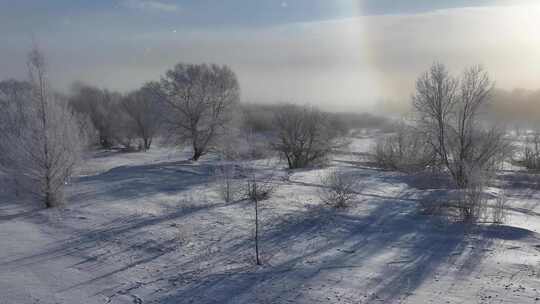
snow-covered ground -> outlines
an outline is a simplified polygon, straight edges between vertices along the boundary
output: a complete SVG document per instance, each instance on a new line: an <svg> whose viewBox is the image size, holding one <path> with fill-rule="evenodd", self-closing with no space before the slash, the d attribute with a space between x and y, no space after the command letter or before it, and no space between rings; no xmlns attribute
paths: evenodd
<svg viewBox="0 0 540 304"><path fill-rule="evenodd" d="M68 187L68 207L63 210L36 210L3 197L0 207L0 303L306 303L540 303L540 189L536 177L527 173L501 172L498 182L508 185L509 217L506 225L470 227L419 214L416 200L439 191L427 186L425 178L378 170L361 161L361 155L371 144L372 138L354 139L349 150L336 155L329 168L288 172L283 169L273 175L276 191L272 198L262 203L261 217L263 266L255 266L253 250L253 206L245 201L223 202L217 192L217 185L211 174L216 163L210 156L197 163L186 161L188 154L160 147L147 153L131 153L95 152L88 156L78 175ZM346 171L357 177L359 194L349 209L337 211L321 205L318 195L321 187L320 177L333 168Z"/></svg>

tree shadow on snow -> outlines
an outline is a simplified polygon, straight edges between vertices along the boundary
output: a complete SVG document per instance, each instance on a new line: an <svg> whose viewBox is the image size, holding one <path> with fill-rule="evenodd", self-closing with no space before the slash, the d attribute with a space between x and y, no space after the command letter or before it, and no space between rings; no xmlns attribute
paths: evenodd
<svg viewBox="0 0 540 304"><path fill-rule="evenodd" d="M496 239L518 239L530 237L531 231L509 227L492 227L469 230L462 224L454 223L438 226L431 219L415 214L409 204L386 200L370 202L370 212L363 216L350 215L346 212L337 212L326 209L317 209L288 216L279 221L275 219L265 225L261 243L264 256L269 258L263 267L242 268L224 272L208 270L193 283L179 287L177 292L165 295L157 301L163 303L307 303L328 302L331 287L339 289L349 289L349 295L357 296L352 301L370 303L376 300L391 303L412 293L426 280L434 277L436 272L448 269L447 265L460 261L465 261L460 267L458 272L471 272L480 264L489 248ZM237 257L253 252L253 240L248 239L232 244L221 251L225 254ZM217 255L209 258L208 264L218 263L223 256Z"/></svg>
<svg viewBox="0 0 540 304"><path fill-rule="evenodd" d="M159 194L173 194L190 189L195 186L207 183L212 171L212 166L204 164L194 163L190 161L178 161L176 162L164 162L146 165L130 166L120 166L100 174L89 176L80 177L75 180L75 184L80 187L89 187L89 190L85 192L80 191L72 195L69 200L74 203L88 200L92 201L107 202L125 199L132 199Z"/></svg>

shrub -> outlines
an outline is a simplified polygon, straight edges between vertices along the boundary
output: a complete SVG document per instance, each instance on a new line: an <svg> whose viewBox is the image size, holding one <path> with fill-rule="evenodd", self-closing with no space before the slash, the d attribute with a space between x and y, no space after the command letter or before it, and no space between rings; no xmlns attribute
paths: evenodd
<svg viewBox="0 0 540 304"><path fill-rule="evenodd" d="M430 165L434 163L436 157L436 153L425 139L422 133L402 123L396 133L379 139L376 144L372 153L373 161L382 168L406 172L416 172L424 170Z"/></svg>
<svg viewBox="0 0 540 304"><path fill-rule="evenodd" d="M214 176L215 176L218 186L218 193L225 202L229 202L234 201L238 197L241 192L241 188L236 178L237 170L234 164L230 163L224 163L217 166Z"/></svg>
<svg viewBox="0 0 540 304"><path fill-rule="evenodd" d="M272 147L286 159L290 169L303 168L318 164L325 161L329 153L339 146L337 132L330 127L330 120L326 114L313 107L301 107L293 105L284 105L279 108L275 114L273 125L275 129L275 139Z"/></svg>
<svg viewBox="0 0 540 304"><path fill-rule="evenodd" d="M274 185L269 181L264 181L252 179L248 179L245 190L245 197L251 201L257 202L269 199L274 191Z"/></svg>
<svg viewBox="0 0 540 304"><path fill-rule="evenodd" d="M336 170L332 170L331 172L321 178L321 182L323 186L319 194L321 201L328 205L338 208L343 208L347 207L350 201L355 198L356 194L356 183L353 177L349 175L343 173Z"/></svg>

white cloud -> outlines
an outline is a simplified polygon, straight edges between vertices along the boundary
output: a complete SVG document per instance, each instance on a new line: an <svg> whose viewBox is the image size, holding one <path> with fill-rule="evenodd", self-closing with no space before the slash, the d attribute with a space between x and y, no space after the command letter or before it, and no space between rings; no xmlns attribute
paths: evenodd
<svg viewBox="0 0 540 304"><path fill-rule="evenodd" d="M178 10L178 6L174 4L161 2L156 0L124 0L120 3L124 6L128 8L142 10L148 10L168 12L173 12Z"/></svg>

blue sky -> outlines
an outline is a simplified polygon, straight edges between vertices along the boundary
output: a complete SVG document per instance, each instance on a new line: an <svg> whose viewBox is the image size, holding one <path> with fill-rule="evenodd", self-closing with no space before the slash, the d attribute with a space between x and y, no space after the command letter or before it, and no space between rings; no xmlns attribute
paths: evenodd
<svg viewBox="0 0 540 304"><path fill-rule="evenodd" d="M236 0L122 0L48 0L1 0L0 3L4 9L0 13L4 21L14 26L21 25L25 30L32 27L52 26L65 18L100 18L107 19L111 22L117 18L123 19L126 26L190 26L194 27L205 26L259 26L297 22L313 21L367 15L415 13L447 8L490 5L494 2L490 0L380 0Z"/></svg>
<svg viewBox="0 0 540 304"><path fill-rule="evenodd" d="M132 90L146 81L156 79L177 62L216 62L230 65L238 74L242 85L243 99L251 101L267 101L284 100L354 108L373 103L380 99L408 99L415 77L435 60L443 61L459 72L467 64L478 63L486 65L500 86L507 88L519 86L535 88L540 79L529 67L540 62L540 12L534 0L245 0L0 0L0 37L4 38L0 46L0 79L11 77L25 78L25 55L35 37L49 59L51 79L57 88L66 89L74 81L79 80L121 91Z"/></svg>

